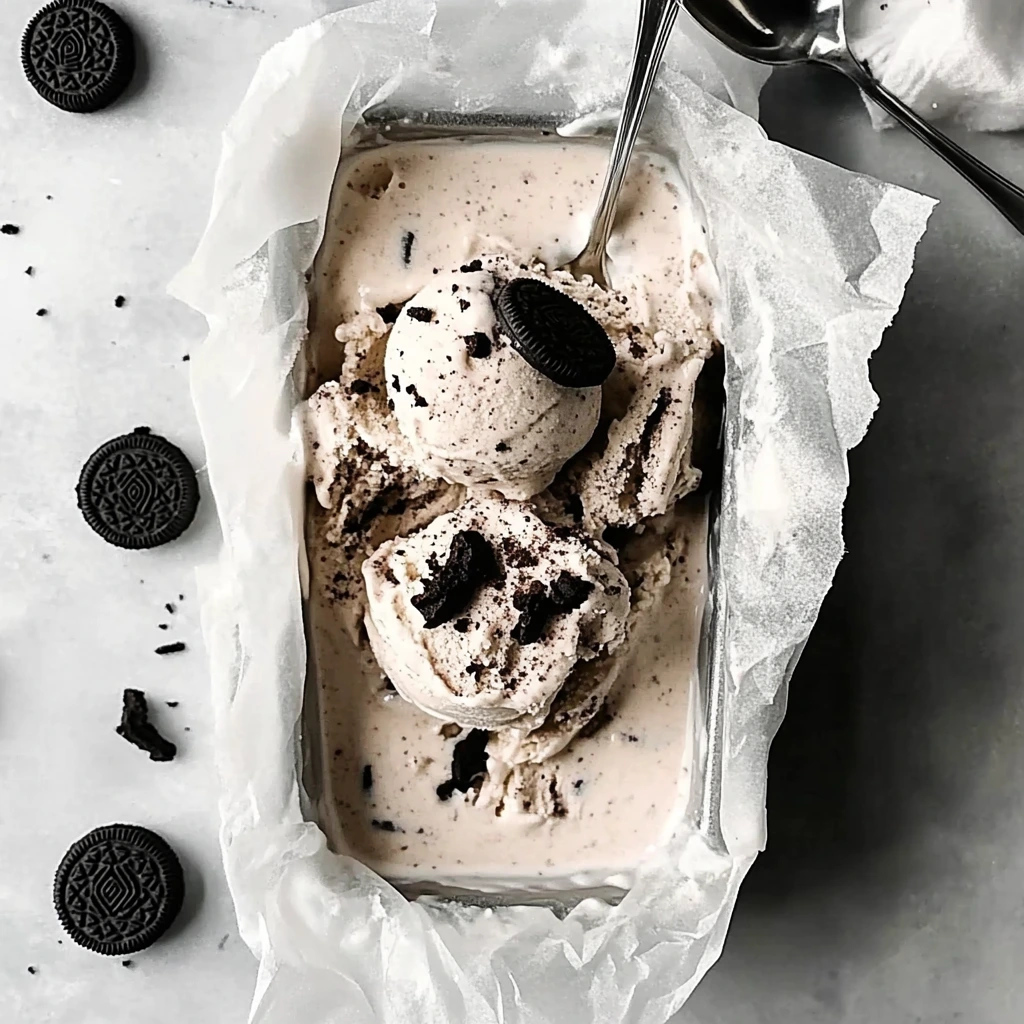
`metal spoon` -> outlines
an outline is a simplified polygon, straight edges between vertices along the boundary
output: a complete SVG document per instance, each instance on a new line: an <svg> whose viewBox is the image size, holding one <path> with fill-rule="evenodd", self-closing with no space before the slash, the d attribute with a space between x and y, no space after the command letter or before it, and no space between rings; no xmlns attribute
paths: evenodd
<svg viewBox="0 0 1024 1024"><path fill-rule="evenodd" d="M1024 233L1024 191L967 152L916 114L872 77L868 68L850 52L845 34L843 0L735 0L681 0L682 4L698 23L734 52L758 62L775 65L815 63L832 67L849 77L866 95L929 146L981 192L1020 232Z"/></svg>
<svg viewBox="0 0 1024 1024"><path fill-rule="evenodd" d="M679 11L680 0L640 0L639 18L633 62L608 168L585 249L566 267L576 278L588 273L601 287L607 287L606 262L606 248L613 224L616 204L664 50Z"/></svg>

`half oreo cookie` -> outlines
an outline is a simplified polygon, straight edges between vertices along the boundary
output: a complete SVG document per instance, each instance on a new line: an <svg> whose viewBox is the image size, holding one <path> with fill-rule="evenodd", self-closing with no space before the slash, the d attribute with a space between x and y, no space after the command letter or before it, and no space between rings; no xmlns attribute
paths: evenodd
<svg viewBox="0 0 1024 1024"><path fill-rule="evenodd" d="M115 824L97 828L73 844L60 863L55 876L53 894L55 908L62 925L73 940L85 948L103 955L120 957L135 953L151 945L167 930L181 909L184 897L184 880L181 865L173 850L159 835L139 826Z"/></svg>
<svg viewBox="0 0 1024 1024"><path fill-rule="evenodd" d="M25 30L21 45L22 65L28 81L43 99L62 110L74 113L91 113L109 106L127 89L135 70L135 48L132 33L125 21L114 10L97 0L55 0L36 13Z"/></svg>
<svg viewBox="0 0 1024 1024"><path fill-rule="evenodd" d="M128 549L150 548L166 543L180 536L191 523L198 506L199 490L194 470L183 452L170 442L143 427L131 433L109 440L90 456L82 470L77 487L78 504L88 525L109 544Z"/></svg>
<svg viewBox="0 0 1024 1024"><path fill-rule="evenodd" d="M600 386L614 369L616 358L614 347L601 325L581 304L547 283L531 278L515 278L502 287L497 296L495 307L499 328L516 351L533 367L556 383L566 387L580 388Z"/></svg>

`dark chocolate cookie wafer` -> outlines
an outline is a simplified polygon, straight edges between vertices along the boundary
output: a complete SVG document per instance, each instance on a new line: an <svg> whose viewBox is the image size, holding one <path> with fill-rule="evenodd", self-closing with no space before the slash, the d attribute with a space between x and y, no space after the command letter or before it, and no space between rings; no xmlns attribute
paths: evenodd
<svg viewBox="0 0 1024 1024"><path fill-rule="evenodd" d="M598 321L580 304L553 286L532 278L515 278L500 289L495 305L499 327L518 353L537 370L559 385L577 388L597 386L603 383L614 369L616 358L612 343Z"/></svg>
<svg viewBox="0 0 1024 1024"><path fill-rule="evenodd" d="M110 956L126 956L148 947L164 933L180 911L184 896L183 870L172 849L159 835L139 826L115 824L95 829L74 843L65 855L56 873L53 894L55 908L63 927L75 942L91 951Z"/></svg>
<svg viewBox="0 0 1024 1024"><path fill-rule="evenodd" d="M194 517L199 502L199 492L195 473L185 454L169 441L141 427L132 433L112 439L92 454L83 468L77 486L78 504L88 524L109 544L130 549L149 548L169 542L182 534Z"/></svg>
<svg viewBox="0 0 1024 1024"><path fill-rule="evenodd" d="M135 71L135 51L132 33L122 18L113 10L97 0L56 0L39 11L28 24L22 39L22 64L29 82L46 101L67 112L86 113L97 111L113 103L127 88Z"/></svg>

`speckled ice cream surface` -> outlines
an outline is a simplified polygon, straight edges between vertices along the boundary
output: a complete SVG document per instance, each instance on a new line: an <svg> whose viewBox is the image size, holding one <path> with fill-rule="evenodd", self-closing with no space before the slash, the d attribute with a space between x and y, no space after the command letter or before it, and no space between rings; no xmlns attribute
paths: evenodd
<svg viewBox="0 0 1024 1024"><path fill-rule="evenodd" d="M556 269L581 248L607 159L604 147L576 141L399 142L343 159L311 285L310 392L305 418L309 472L315 493L306 524L311 573L308 618L324 767L319 816L330 842L400 884L492 890L628 885L633 869L670 826L669 815L690 775L689 729L704 578L704 518L691 459L694 385L714 342L706 256L677 175L656 157L637 156L627 181L610 250L612 287L608 292ZM496 285L518 275L545 280L581 303L605 329L617 353L616 368L601 389L560 388L503 345L490 302ZM428 629L412 600L447 557L453 537L465 528L479 531L498 554L502 579L479 588L459 616ZM551 587L562 571L591 587L581 605L546 622L542 639L521 645L511 638L527 588Z"/></svg>

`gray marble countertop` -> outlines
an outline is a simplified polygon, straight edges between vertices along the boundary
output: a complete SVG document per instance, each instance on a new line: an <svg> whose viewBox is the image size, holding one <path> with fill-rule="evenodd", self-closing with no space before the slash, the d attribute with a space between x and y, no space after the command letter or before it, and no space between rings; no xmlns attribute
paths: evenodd
<svg viewBox="0 0 1024 1024"><path fill-rule="evenodd" d="M166 282L188 257L206 219L220 131L242 96L260 53L312 15L320 0L119 0L144 44L140 73L128 101L91 118L70 118L44 105L24 83L13 46L40 0L7 0L0 8L0 37L9 42L0 63L0 221L22 229L0 239L0 295L5 310L0 418L0 1020L31 1024L110 1024L244 1021L255 981L255 962L237 937L216 843L216 797L204 660L194 609L193 565L216 550L217 532L208 491L188 539L148 553L126 554L104 546L87 530L75 507L73 488L81 462L104 439L143 424L175 440L202 466L183 359L205 334L203 321L166 295ZM1016 1024L1024 1015L1024 643L1018 622L1024 602L1024 475L1017 442L1024 442L1024 329L1019 314L1024 242L944 167L901 132L874 134L853 90L825 73L778 74L766 88L764 122L773 138L940 197L902 310L871 366L882 409L852 461L845 560L793 684L789 712L773 751L769 787L769 845L743 889L724 955L679 1018L680 1024L945 1024ZM63 937L48 900L53 870L69 843L95 825L122 819L155 827L181 851L191 894L173 936L123 965L80 950ZM180 745L174 766L152 763L113 734L125 685L148 691L159 726ZM1024 180L1024 143L1018 138L976 137L967 144L1018 180ZM185 640L190 649L171 659L152 652L167 638Z"/></svg>

